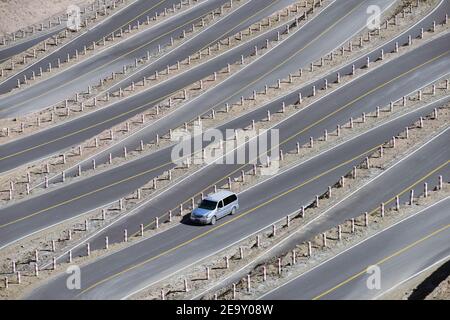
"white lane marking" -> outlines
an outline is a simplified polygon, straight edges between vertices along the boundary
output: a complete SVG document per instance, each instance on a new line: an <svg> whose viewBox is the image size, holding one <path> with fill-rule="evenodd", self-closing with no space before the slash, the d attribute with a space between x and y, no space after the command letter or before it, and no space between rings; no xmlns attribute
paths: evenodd
<svg viewBox="0 0 450 320"><path fill-rule="evenodd" d="M433 207L437 205L450 199L450 196L445 198L411 215L406 217L395 223L379 231L357 243L348 248L334 256L324 261L303 273L302 274L291 279L282 285L267 292L257 298L259 300L279 289L300 278L313 271L323 265L335 259L341 255L368 241L386 231L418 215L423 213Z"/></svg>
<svg viewBox="0 0 450 320"><path fill-rule="evenodd" d="M122 219L126 218L135 211L146 205L150 202L162 195L160 194L159 194L154 197L148 200L132 210L123 216L114 221L111 225L106 226L86 239L82 242L78 244L77 244L72 248L76 248L79 246L83 244L88 240L102 232L106 229L112 226L116 223L121 221ZM298 112L299 113L305 110L315 103L335 92L330 92L332 93L327 94ZM362 77L367 74L363 74L359 76L359 77L352 80L347 83L342 87L337 89L336 91L339 90ZM187 177L179 181L166 190L166 192L168 191L185 180L189 178L190 177ZM203 167L193 174L197 174L201 171L206 169L209 165L205 166L207 167ZM295 113L281 122L280 123L280 124L284 121L298 113ZM428 105L425 106L414 111L417 111L428 106ZM34 233L47 229L48 227L45 228L35 232ZM103 207L105 206L100 206L95 209L92 210L95 210ZM65 221L62 221L55 224L56 225L57 225L64 222ZM58 258L62 257L62 255L67 254L68 251L64 253L59 257ZM323 152L327 152L333 149L333 148L325 151ZM83 213L79 214L81 215L77 215L77 217L83 215ZM400 117L396 117L398 118L392 119L392 121L395 120ZM264 181L266 181L271 179L274 177L272 177ZM251 186L250 188L244 191L244 192L252 188ZM6 245L8 245L15 242L15 241L12 242ZM441 98L443 99L437 100L439 101L444 99L446 98ZM375 68L379 68L382 66L379 66ZM433 81L429 83L429 84L435 81L433 79ZM229 152L234 152L234 150L233 150ZM409 114L408 112L405 116ZM312 159L315 158L314 156ZM317 155L318 156L322 154ZM413 92L415 91L410 91ZM388 123L391 121L387 122ZM349 140L350 141L353 139ZM28 236L23 236L26 237Z"/></svg>
<svg viewBox="0 0 450 320"><path fill-rule="evenodd" d="M253 264L258 260L284 244L297 234L311 225L324 216L330 211L367 186L383 176L392 169L399 165L399 164L419 151L424 147L435 140L441 135L445 133L449 129L447 129L428 141L423 145L395 163L390 167L352 192L317 216L301 227L296 231L280 241L272 247L259 255L247 264L234 273L217 283L213 288L227 281ZM349 140L347 142L349 142L363 135L399 119L426 108L441 100L448 99L449 95L435 102L430 103L418 109L409 112L403 115L400 115L393 119L385 123L379 125L364 133L360 134ZM192 299L195 299L211 290L211 287L196 296ZM298 211L293 211L289 215L295 214ZM284 220L283 218L278 221ZM269 224L266 228L270 227ZM332 151L330 150L324 152ZM346 142L340 144L341 145Z"/></svg>
<svg viewBox="0 0 450 320"><path fill-rule="evenodd" d="M412 275L406 279L401 281L383 292L380 294L372 298L371 300L377 300L381 298L393 290L407 282L427 271L444 262L450 259L450 255L447 256L437 261L431 265L423 269Z"/></svg>
<svg viewBox="0 0 450 320"><path fill-rule="evenodd" d="M133 0L133 1L113 14L90 29L86 30L81 34L68 42L54 51L53 50L52 54L57 52L69 44L73 42L90 31L96 28L109 20L130 6L139 1L140 0ZM33 66L38 63L39 63L44 59L48 57L49 56L45 56L40 59L36 61L32 64L28 66L26 70L32 67ZM0 86L4 84L5 82L10 80L15 76L17 76L17 74L13 74L15 75L12 75L8 78L1 82L0 81ZM22 72L25 71L25 70L20 71Z"/></svg>
<svg viewBox="0 0 450 320"><path fill-rule="evenodd" d="M221 252L234 245L249 238L250 237L263 231L269 228L273 223L273 222L269 224L252 233L245 236L229 245L222 248L202 258L202 260L208 259L209 257L213 256L218 253ZM139 289L132 293L127 295L123 300L143 290L146 288L164 280L170 277L175 274L180 272L199 262L195 262L183 267L164 277L147 285L143 288ZM402 117L418 111L422 109L427 107L428 105L415 110L410 112L404 115L400 116L385 123L377 126L366 132L367 133ZM277 247L277 245L271 249L263 253L251 262L236 272L238 272L246 268L262 256L265 255L273 249ZM350 140L342 143L341 144L321 153L325 153L345 143L349 142L358 137L355 137ZM314 222L314 221L319 218L324 214L322 214L301 228L303 228ZM230 276L218 283L223 282L229 278L230 278L234 275L230 275ZM284 217L280 219L279 218L278 222L284 220ZM297 165L297 167L306 162L305 161ZM288 215L291 215L297 212L296 210ZM257 186L258 184L248 188L250 189ZM200 294L193 298L194 299L202 294ZM430 141L434 141L437 136ZM316 157L306 160L309 161ZM418 149L412 153L416 153ZM207 291L212 290L211 289L205 290ZM402 158L399 162L403 161ZM329 209L330 211L333 207ZM281 242L277 244L281 244ZM397 165L398 163L394 164Z"/></svg>
<svg viewBox="0 0 450 320"><path fill-rule="evenodd" d="M145 126L136 131L122 140L117 141L106 149L99 152L93 155L86 159L75 164L71 167L66 170L67 171L75 169L78 165L86 163L103 153L105 153L110 150L121 144L125 143L136 135L145 130L150 126L152 126L159 121L171 115L178 110L186 105L185 104L169 114L155 121L149 123ZM166 79L157 85L149 88L138 94L143 94L147 91L156 87L164 86L168 82L170 82L174 79ZM64 125L73 121L81 119L77 118L65 123L62 123L52 127L53 128ZM206 64L211 62L213 60L209 60L195 67L195 68L199 68ZM111 106L122 102L127 99L129 99L134 96L131 96L123 100L115 102L108 106ZM242 46L248 45L248 43L244 43L230 50L236 50ZM178 75L177 77L185 74L193 70L186 70ZM214 58L214 59L218 58L223 55L227 54L232 51L228 51L221 54ZM268 33L269 33L273 30L269 30L257 37L262 37ZM159 151L170 148L172 146L168 146L156 151L153 154ZM50 180L55 178L60 174L56 174L50 178ZM201 95L188 102L187 104L192 102L196 99L200 97ZM270 101L270 104L280 98L277 98ZM278 45L268 50L265 54L271 50L278 46ZM38 187L44 183L41 183L31 189ZM251 111L242 115L244 116L247 114L253 112ZM316 17L315 17L308 22L313 21ZM58 154L61 152L57 152L53 154ZM336 1L334 0L330 5ZM50 156L43 156L43 158ZM302 29L306 24L301 27ZM264 108L268 103L263 106ZM313 84L313 81L309 82ZM292 19L292 21L296 19ZM212 89L216 87L210 88ZM228 121L230 122L234 120ZM14 141L18 141L18 139ZM339 46L335 47L338 48Z"/></svg>

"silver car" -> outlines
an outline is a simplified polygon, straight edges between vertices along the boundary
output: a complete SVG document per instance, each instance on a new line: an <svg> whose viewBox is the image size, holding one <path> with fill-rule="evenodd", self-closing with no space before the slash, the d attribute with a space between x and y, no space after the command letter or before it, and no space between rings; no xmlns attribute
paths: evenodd
<svg viewBox="0 0 450 320"><path fill-rule="evenodd" d="M239 209L238 198L236 194L229 191L222 190L218 192L209 195L204 199L202 201L197 208L193 210L190 217L191 221L203 224L210 224L214 225L217 220L229 214L233 214Z"/></svg>

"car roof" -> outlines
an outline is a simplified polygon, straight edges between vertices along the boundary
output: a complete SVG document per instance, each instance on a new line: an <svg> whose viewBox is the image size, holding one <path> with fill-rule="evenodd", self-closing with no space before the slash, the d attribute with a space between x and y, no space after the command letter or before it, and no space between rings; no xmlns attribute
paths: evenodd
<svg viewBox="0 0 450 320"><path fill-rule="evenodd" d="M205 198L206 200L215 201L217 202L229 196L234 194L235 193L225 190L219 190L218 192L210 194Z"/></svg>

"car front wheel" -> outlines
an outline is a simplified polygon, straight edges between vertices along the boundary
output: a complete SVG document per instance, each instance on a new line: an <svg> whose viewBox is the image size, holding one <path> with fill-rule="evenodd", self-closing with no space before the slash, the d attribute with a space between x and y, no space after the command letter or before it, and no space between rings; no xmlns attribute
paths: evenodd
<svg viewBox="0 0 450 320"><path fill-rule="evenodd" d="M213 216L211 219L211 220L210 224L213 225L215 225L216 221L216 216Z"/></svg>

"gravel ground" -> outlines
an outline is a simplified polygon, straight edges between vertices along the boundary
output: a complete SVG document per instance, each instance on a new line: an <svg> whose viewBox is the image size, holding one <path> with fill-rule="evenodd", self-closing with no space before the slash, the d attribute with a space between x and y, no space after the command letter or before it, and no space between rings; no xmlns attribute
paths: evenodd
<svg viewBox="0 0 450 320"><path fill-rule="evenodd" d="M76 1L70 0L2 0L0 3L0 16L2 17L0 20L0 36L10 33L15 31L51 18L57 16L64 14L68 6L74 4L74 2L79 6L85 6L95 1L92 0L80 0Z"/></svg>
<svg viewBox="0 0 450 320"><path fill-rule="evenodd" d="M87 27L83 23L78 31L69 31L66 29L46 40L41 42L21 53L14 56L0 64L0 67L3 71L3 78L0 72L0 81L20 72L29 65L56 51L62 46L68 43L109 18L114 14L127 6L135 0L124 0L116 4L115 8L111 7L112 0L109 0L105 3L108 5L106 15L102 11L96 16L89 5L87 8L86 14L81 17L82 21L87 21ZM80 52L77 59L72 55L69 63L62 58L60 70L63 70L72 65L77 61L94 54L103 47L108 47L116 42L109 39L104 46L102 41L98 43L95 51L88 48L86 54ZM22 78L21 89L52 76L59 70L53 66L52 72L48 72L48 69L44 69L42 74L37 73L34 79L27 79L25 84ZM159 16L158 21L150 20L149 25L160 22L162 18L165 19L173 14L173 10L169 9L166 16ZM0 119L0 127L13 121L13 125L16 119ZM127 31L123 34L124 39L129 34L134 34L135 28L131 32ZM16 88L7 93L3 94L5 96L20 89ZM59 43L55 44L56 35ZM10 46L10 41L5 44ZM30 121L27 117L23 119ZM32 125L35 119L31 121Z"/></svg>

